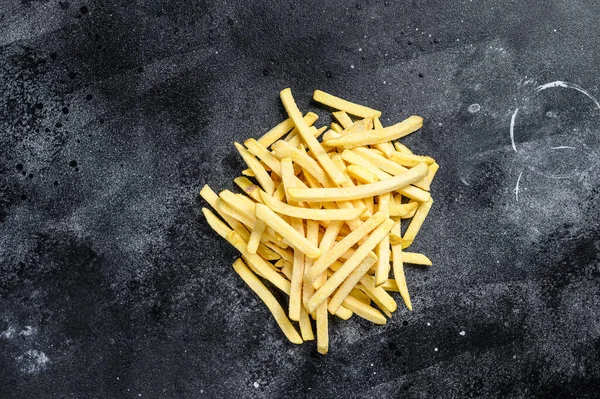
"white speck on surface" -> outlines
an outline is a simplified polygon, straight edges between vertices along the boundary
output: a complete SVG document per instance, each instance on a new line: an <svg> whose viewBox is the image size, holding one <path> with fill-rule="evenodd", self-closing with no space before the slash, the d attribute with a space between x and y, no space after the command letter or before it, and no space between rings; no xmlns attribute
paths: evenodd
<svg viewBox="0 0 600 399"><path fill-rule="evenodd" d="M514 127L516 119L517 114L519 110L519 108L517 107L514 112L511 118L510 129L510 137L512 146L514 151L517 152L518 152L516 146L514 138Z"/></svg>
<svg viewBox="0 0 600 399"><path fill-rule="evenodd" d="M428 321L427 326L431 326L431 322L430 324Z"/></svg>
<svg viewBox="0 0 600 399"><path fill-rule="evenodd" d="M444 123L440 122L438 124L440 127L444 125L442 124Z"/></svg>
<svg viewBox="0 0 600 399"><path fill-rule="evenodd" d="M518 357L515 355L513 355L513 359L516 359Z"/></svg>
<svg viewBox="0 0 600 399"><path fill-rule="evenodd" d="M477 103L473 103L475 104L471 104L468 108L468 111L471 113L475 113L479 111L480 111L481 108L479 104Z"/></svg>
<svg viewBox="0 0 600 399"><path fill-rule="evenodd" d="M137 395L140 397L143 395L140 393Z"/></svg>
<svg viewBox="0 0 600 399"><path fill-rule="evenodd" d="M383 81L383 84L386 84L386 81Z"/></svg>
<svg viewBox="0 0 600 399"><path fill-rule="evenodd" d="M551 147L552 150L569 149L576 149L576 147L568 146L563 146L565 145L561 146Z"/></svg>
<svg viewBox="0 0 600 399"><path fill-rule="evenodd" d="M465 185L467 186L471 186L470 185L464 178L465 177L460 177L461 182Z"/></svg>
<svg viewBox="0 0 600 399"><path fill-rule="evenodd" d="M434 347L434 351L437 352L438 350L437 346L435 349Z"/></svg>
<svg viewBox="0 0 600 399"><path fill-rule="evenodd" d="M461 331L458 333L462 336L465 336L466 334L466 332L465 331Z"/></svg>
<svg viewBox="0 0 600 399"><path fill-rule="evenodd" d="M50 360L45 353L37 350L28 350L27 352L17 358L17 360L21 367L21 372L29 374L34 374L38 373L42 371L46 368L49 361Z"/></svg>
<svg viewBox="0 0 600 399"><path fill-rule="evenodd" d="M36 331L36 329L30 326L25 326L23 330L19 333L19 335L24 336L29 336L35 333Z"/></svg>
<svg viewBox="0 0 600 399"><path fill-rule="evenodd" d="M349 68L354 69L354 65L353 64L349 66L351 67Z"/></svg>
<svg viewBox="0 0 600 399"><path fill-rule="evenodd" d="M11 326L5 331L1 333L0 332L0 337L8 339L12 338L15 332L15 328Z"/></svg>
<svg viewBox="0 0 600 399"><path fill-rule="evenodd" d="M259 386L260 386L258 382L254 382L253 384L254 388L259 388Z"/></svg>
<svg viewBox="0 0 600 399"><path fill-rule="evenodd" d="M361 52L362 52L362 48L359 48L358 51Z"/></svg>
<svg viewBox="0 0 600 399"><path fill-rule="evenodd" d="M517 203L519 199L518 197L519 193L519 188L520 182L523 172L520 172L519 176L518 177L514 191L516 200Z"/></svg>
<svg viewBox="0 0 600 399"><path fill-rule="evenodd" d="M374 364L372 363L370 365L372 368Z"/></svg>
<svg viewBox="0 0 600 399"><path fill-rule="evenodd" d="M115 378L118 380L120 380L120 378L118 377Z"/></svg>

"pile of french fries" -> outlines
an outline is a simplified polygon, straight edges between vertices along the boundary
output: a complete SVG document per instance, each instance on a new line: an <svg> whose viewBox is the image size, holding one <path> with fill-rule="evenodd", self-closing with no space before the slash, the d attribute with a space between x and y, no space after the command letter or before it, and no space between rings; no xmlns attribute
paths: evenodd
<svg viewBox="0 0 600 399"><path fill-rule="evenodd" d="M210 226L241 253L241 259L234 261L233 268L266 305L287 338L296 344L315 339L311 319L315 320L317 348L322 355L328 352L328 313L346 320L354 314L377 324L384 324L398 307L389 291L399 292L407 308L413 310L405 279L404 264L431 266L431 261L423 254L404 251L413 243L433 203L429 190L439 166L431 157L413 154L405 145L394 141L422 128L423 118L414 116L384 129L380 121L381 112L316 90L313 100L336 110L330 128L313 126L319 116L311 112L303 115L297 106L290 89L286 88L279 94L289 117L258 139L250 139L235 146L248 167L234 180L244 194L223 190L218 195L206 184L199 193L217 214L206 208L201 209ZM266 285L266 281L289 297L286 311ZM408 218L410 222L402 235L400 223ZM292 322L299 322L300 335Z"/></svg>

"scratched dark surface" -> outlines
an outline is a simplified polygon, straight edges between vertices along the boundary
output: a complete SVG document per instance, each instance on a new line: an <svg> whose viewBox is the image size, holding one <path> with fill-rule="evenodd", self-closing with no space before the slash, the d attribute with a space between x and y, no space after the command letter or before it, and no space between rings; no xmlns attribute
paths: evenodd
<svg viewBox="0 0 600 399"><path fill-rule="evenodd" d="M600 397L600 155L600 110L592 97L600 97L597 72L600 61L600 6L597 1L494 1L348 2L134 1L70 1L2 0L0 4L0 398L171 398L292 397L325 398ZM309 99L316 87L383 110L385 124L419 113L427 120L422 130L404 141L416 151L434 156L442 167L432 188L436 203L414 247L434 260L433 268L406 270L415 311L399 310L383 328L357 319L331 322L330 355L318 356L313 342L298 347L287 342L264 306L230 268L237 253L208 229L200 214L199 187L208 182L215 189L229 188L243 166L231 142L259 136L284 117L277 92L291 86L302 109L321 112ZM587 92L558 87L536 92L536 87L554 81L571 82ZM514 123L515 152L508 129L518 107Z"/></svg>

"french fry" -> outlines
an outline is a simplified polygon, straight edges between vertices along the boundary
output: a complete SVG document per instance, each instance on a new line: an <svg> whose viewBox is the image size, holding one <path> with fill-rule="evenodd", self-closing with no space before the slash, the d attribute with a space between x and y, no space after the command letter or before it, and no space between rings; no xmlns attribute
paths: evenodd
<svg viewBox="0 0 600 399"><path fill-rule="evenodd" d="M315 90L313 95L313 99L318 102L333 108L344 111L350 114L358 116L363 118L371 116L381 116L381 112L370 108L347 101L340 98L324 92L320 90Z"/></svg>
<svg viewBox="0 0 600 399"><path fill-rule="evenodd" d="M244 144L247 148L249 152L258 158L266 165L276 174L281 177L281 169L280 162L267 148L263 146L256 140L251 138L245 141Z"/></svg>
<svg viewBox="0 0 600 399"><path fill-rule="evenodd" d="M375 144L374 147L382 152L387 157L391 156L395 149L393 144L390 142L385 142L383 143ZM383 127L380 121L379 117L374 117L373 120L373 126L375 130L383 130Z"/></svg>
<svg viewBox="0 0 600 399"><path fill-rule="evenodd" d="M412 312L412 305L409 293L407 288L403 265L402 256L402 248L399 244L392 247L393 264L393 268L394 276L398 290L405 303L406 307Z"/></svg>
<svg viewBox="0 0 600 399"><path fill-rule="evenodd" d="M420 253L408 252L403 252L402 255L402 259L403 263L407 263L417 265L430 266L432 265L432 261L426 256Z"/></svg>
<svg viewBox="0 0 600 399"><path fill-rule="evenodd" d="M265 205L261 204L257 204L255 208L256 217L260 219L290 242L293 247L303 252L307 257L314 258L320 256L320 252L318 248L309 242L304 236L299 233L279 216Z"/></svg>
<svg viewBox="0 0 600 399"><path fill-rule="evenodd" d="M403 237L404 240L411 242L414 240L430 210L433 203L433 199L429 201L421 204L417 210L408 227Z"/></svg>
<svg viewBox="0 0 600 399"><path fill-rule="evenodd" d="M343 128L344 129L350 128L354 123L352 120L345 111L334 111L336 112L332 112L333 117L338 121Z"/></svg>
<svg viewBox="0 0 600 399"><path fill-rule="evenodd" d="M338 124L334 122L332 122L330 126L331 130L337 133L339 133L343 131L343 127Z"/></svg>
<svg viewBox="0 0 600 399"><path fill-rule="evenodd" d="M248 241L247 249L250 254L255 254L257 250L260 243L261 237L265 230L267 226L263 221L257 220L254 228L252 231Z"/></svg>
<svg viewBox="0 0 600 399"><path fill-rule="evenodd" d="M261 202L259 191L263 191L259 187L251 182L247 177L243 176L239 176L234 179L234 181L238 186L244 192L253 199L258 202Z"/></svg>
<svg viewBox="0 0 600 399"><path fill-rule="evenodd" d="M283 104L288 114L293 120L302 138L314 155L319 163L335 184L339 185L345 182L346 178L342 172L336 167L328 156L318 140L314 137L305 121L303 120L302 115L297 106L289 88L282 90L280 96Z"/></svg>
<svg viewBox="0 0 600 399"><path fill-rule="evenodd" d="M257 140L261 145L267 148L282 137L290 132L295 126L293 121L290 117L276 126ZM309 111L304 117L305 122L310 126L318 119L318 115Z"/></svg>
<svg viewBox="0 0 600 399"><path fill-rule="evenodd" d="M259 183L266 192L272 195L275 189L275 186L273 181L262 165L248 150L238 143L233 143L247 165L251 169Z"/></svg>
<svg viewBox="0 0 600 399"><path fill-rule="evenodd" d="M378 311L374 308L363 303L357 299L350 296L345 298L344 303L343 301L344 306L359 316L376 324L381 325L386 324L386 320L384 316Z"/></svg>
<svg viewBox="0 0 600 399"><path fill-rule="evenodd" d="M403 144L399 142L395 142L394 145L396 151L401 152L407 154L413 154L413 153L408 147Z"/></svg>
<svg viewBox="0 0 600 399"><path fill-rule="evenodd" d="M329 140L323 143L329 146L347 149L353 148L361 146L372 145L396 140L409 134L421 128L423 124L423 118L413 115L405 120L396 124L380 130L373 130L367 135L359 133L353 133L347 134L340 138Z"/></svg>
<svg viewBox="0 0 600 399"><path fill-rule="evenodd" d="M233 265L234 270L259 297L265 304L275 319L277 323L290 342L298 345L304 342L286 315L284 310L271 293L262 283L248 268L241 259L237 259Z"/></svg>
<svg viewBox="0 0 600 399"><path fill-rule="evenodd" d="M375 280L375 285L378 286L382 284L388 279L390 268L390 250L389 235L385 235L381 241L377 246L375 252L378 258L376 265ZM378 210L382 212L387 220L389 216L390 193L386 193L378 196Z"/></svg>
<svg viewBox="0 0 600 399"><path fill-rule="evenodd" d="M301 166L304 170L309 172L314 177L323 185L328 185L329 183L327 175L318 162L309 156L306 152L292 146L289 143L280 141L273 145L273 150L275 151L275 155L281 159L288 157Z"/></svg>
<svg viewBox="0 0 600 399"><path fill-rule="evenodd" d="M429 165L436 163L434 159L428 156L423 156L403 153L401 152L395 152L391 154L391 160L403 166L407 167L411 167L416 165L420 163L425 163Z"/></svg>
<svg viewBox="0 0 600 399"><path fill-rule="evenodd" d="M427 175L428 171L427 165L423 163L416 166L404 173L382 181L351 188L331 188L311 189L291 188L287 190L288 195L293 199L297 201L317 202L340 201L345 201L362 198L371 197L394 191L407 186Z"/></svg>
<svg viewBox="0 0 600 399"><path fill-rule="evenodd" d="M277 200L270 196L264 192L260 193L263 203L276 213L298 218L304 218L317 221L328 220L353 220L359 217L365 210L365 208L359 209L352 208L350 209L316 209L296 207Z"/></svg>

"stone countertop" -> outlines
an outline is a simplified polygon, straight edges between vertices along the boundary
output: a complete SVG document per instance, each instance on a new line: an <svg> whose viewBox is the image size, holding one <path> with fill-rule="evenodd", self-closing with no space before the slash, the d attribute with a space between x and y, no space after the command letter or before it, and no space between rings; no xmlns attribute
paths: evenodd
<svg viewBox="0 0 600 399"><path fill-rule="evenodd" d="M600 3L568 0L505 2L488 0L403 2L129 1L105 0L59 1L17 0L0 4L0 370L0 398L329 398L596 397L600 381L600 154L599 23ZM327 122L328 114L309 100L316 88L380 109L387 125L416 113L425 117L425 128L403 141L417 152L434 156L442 167L433 185L434 207L414 247L434 260L431 268L409 268L406 273L415 311L400 308L384 327L357 319L331 321L329 355L319 356L313 342L298 347L287 342L265 307L230 268L238 253L212 232L202 218L198 190L207 182L216 190L231 188L243 164L231 143L260 135L285 117L277 93L291 86L302 111L314 110Z"/></svg>

